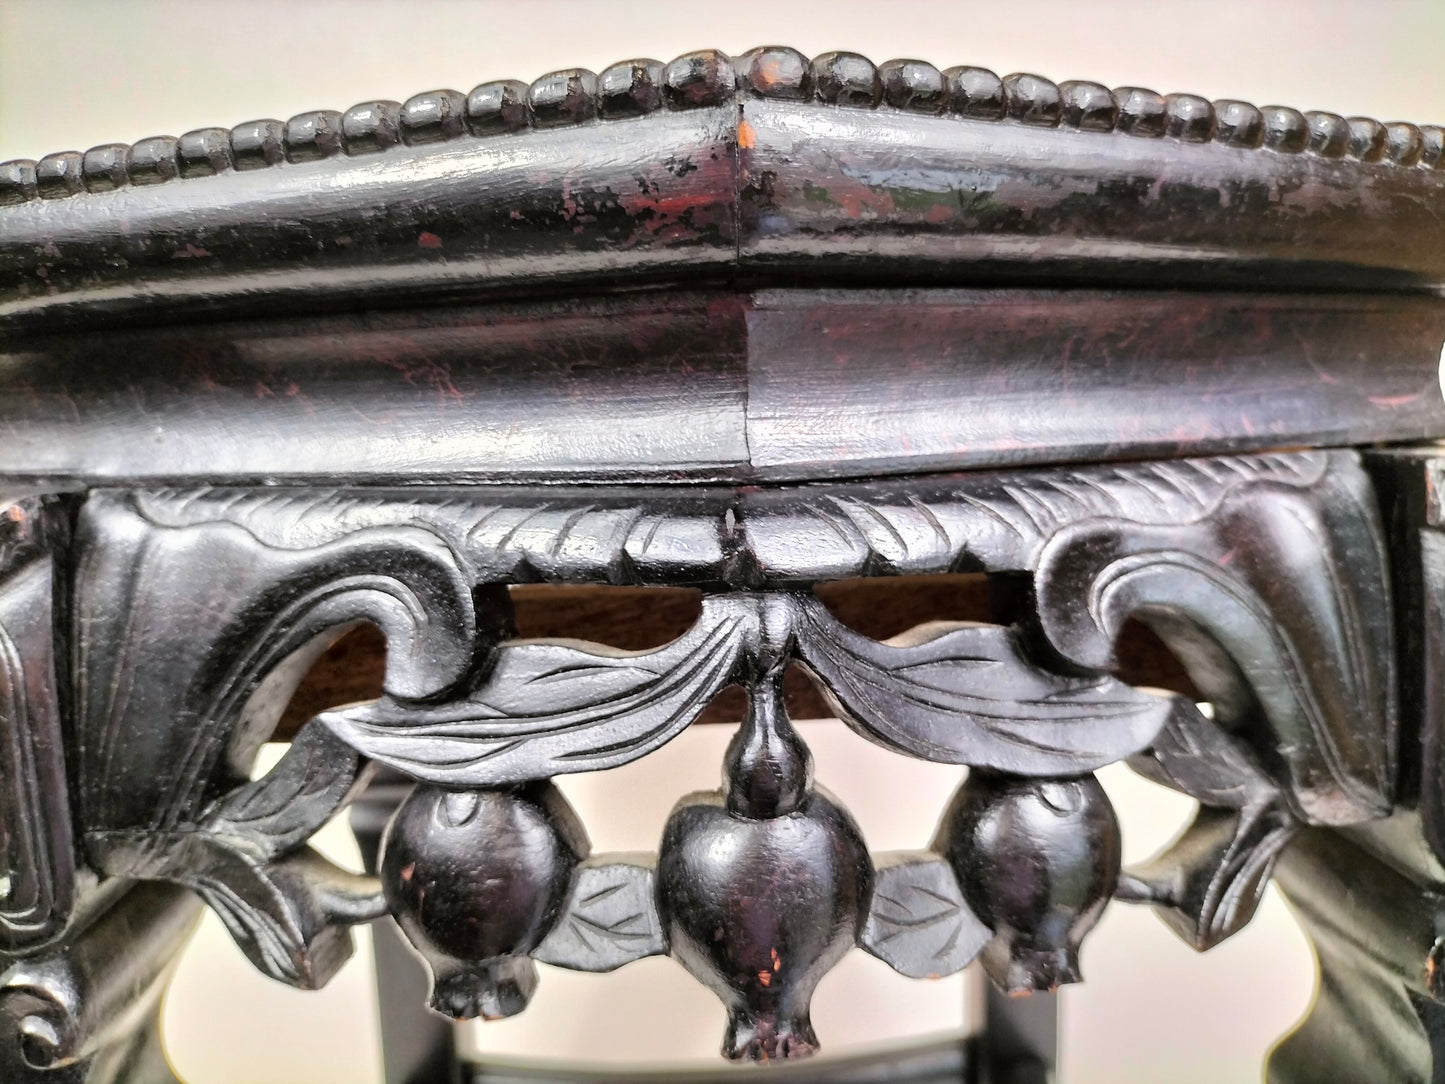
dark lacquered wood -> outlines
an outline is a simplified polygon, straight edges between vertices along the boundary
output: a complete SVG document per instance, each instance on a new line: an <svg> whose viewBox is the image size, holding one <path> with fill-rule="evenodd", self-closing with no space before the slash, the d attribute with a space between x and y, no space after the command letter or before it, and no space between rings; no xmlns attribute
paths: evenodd
<svg viewBox="0 0 1445 1084"><path fill-rule="evenodd" d="M557 789L548 782L515 792L444 791L433 787L415 787L388 823L379 867L388 906L413 944L426 956L434 976L430 1002L435 1011L454 1017L496 1019L523 1011L539 979L530 958L558 917L577 863L591 849L579 819Z"/></svg>
<svg viewBox="0 0 1445 1084"><path fill-rule="evenodd" d="M305 989L325 983L350 954L349 926L390 912L430 964L433 1008L456 1017L520 1012L539 978L532 961L603 972L658 953L671 955L722 998L731 1018L722 1049L732 1059L775 1060L815 1050L808 1003L818 980L855 944L908 976L950 974L978 957L1010 991L1047 990L1079 978L1078 949L1118 879L1119 831L1089 771L1123 757L1204 803L1199 819L1162 857L1125 875L1118 895L1155 906L1198 948L1224 940L1247 922L1280 849L1304 824L1356 825L1391 809L1397 753L1390 609L1377 513L1355 452L1296 452L792 487L230 487L93 491L78 504L74 543L73 741L85 862L109 877L182 883L212 904L251 961L272 977ZM848 813L812 777L804 730L793 727L784 679L790 670L809 679L858 735L897 753L975 767L932 842L918 850L870 855ZM680 801L654 855L589 855L585 832L547 778L627 764L673 738L726 687L746 687L750 709L724 761L724 788ZM339 630L371 623L388 646L379 697L321 711L298 729L277 767L251 781L248 760ZM632 630L629 646L521 636L513 599L547 600L524 580L626 592L636 607L656 584L671 631ZM379 764L419 782L381 835L380 879L339 871L306 846L312 832L366 789ZM1114 642L1131 617L1150 627L1213 706L1212 718L1181 695L1134 688L1121 679ZM918 591L959 592L937 616L978 618L917 622L924 611L867 613L868 592L893 579Z"/></svg>
<svg viewBox="0 0 1445 1084"><path fill-rule="evenodd" d="M1243 449L1398 440L1441 436L1445 412L1439 376L1445 309L1409 298L1299 294L1271 298L1224 293L952 291L771 291L758 295L748 313L749 451L757 475L770 479L892 473L904 462L913 470L1181 455L1217 448Z"/></svg>
<svg viewBox="0 0 1445 1084"><path fill-rule="evenodd" d="M1441 226L1430 209L1441 197L1441 176L1427 170L1391 171L1342 156L1246 149L1222 140L1139 138L1139 131L1094 132L1062 124L982 124L905 112L834 109L782 101L748 102L741 123L741 259L745 267L775 272L824 264L837 276L916 275L920 280L1067 281L1083 284L1111 281L1136 287L1293 282L1297 288L1417 288L1436 277Z"/></svg>
<svg viewBox="0 0 1445 1084"><path fill-rule="evenodd" d="M660 114L645 119L419 145L216 174L152 187L134 187L61 201L41 200L0 208L0 274L6 278L2 314L11 325L87 313L140 315L147 310L253 310L257 290L292 310L345 305L383 289L410 297L474 291L478 286L535 285L553 279L585 284L603 276L681 277L731 266L735 260L734 107ZM138 293L138 273L151 284Z"/></svg>
<svg viewBox="0 0 1445 1084"><path fill-rule="evenodd" d="M1440 892L1442 868L1419 842L1420 825L1407 813L1400 813L1395 824L1371 826L1346 835L1310 831L1282 859L1279 880L1314 947L1320 969L1319 993L1303 1023L1270 1053L1266 1075L1271 1084L1297 1084L1333 1077L1428 1082L1438 1079L1445 1052L1441 996L1442 945L1440 927L1445 901Z"/></svg>
<svg viewBox="0 0 1445 1084"><path fill-rule="evenodd" d="M884 1081L906 1084L954 1084L977 1077L985 1063L975 1042L963 1038L948 1037L910 1043L886 1052L869 1052L832 1058L822 1062L766 1066L767 1073L789 1084L879 1084ZM729 1065L718 1070L672 1068L657 1070L632 1068L612 1069L489 1059L485 1064L468 1066L464 1071L467 1084L620 1084L625 1081L643 1084L727 1084L737 1078L737 1069ZM1005 1059L998 1064L1015 1064ZM1020 1084L1029 1078L1019 1077Z"/></svg>
<svg viewBox="0 0 1445 1084"><path fill-rule="evenodd" d="M1116 889L1120 857L1120 829L1109 800L1093 776L1053 779L1023 779L975 770L957 792L943 816L934 849L949 856L971 909L997 934L983 954L984 968L1005 993L1016 996L1081 980L1078 949Z"/></svg>
<svg viewBox="0 0 1445 1084"><path fill-rule="evenodd" d="M398 481L476 476L497 470L531 478L688 477L726 472L747 460L744 361L739 302L727 297L654 295L648 298L549 303L416 315L385 314L269 323L222 324L51 338L46 343L7 339L3 401L19 412L10 420L32 435L5 470L101 480L138 472L158 477L311 477L341 474Z"/></svg>
<svg viewBox="0 0 1445 1084"><path fill-rule="evenodd" d="M581 481L789 480L1445 437L1445 406L1438 375L1445 330L1445 301L1397 296L909 290L779 290L756 293L642 293L607 299L521 302L491 307L10 337L0 347L0 422L15 435L0 446L0 471L97 485L142 479L179 482L553 480Z"/></svg>
<svg viewBox="0 0 1445 1084"><path fill-rule="evenodd" d="M733 59L715 51L487 84L0 164L0 633L0 1077L105 1084L164 1077L153 1009L200 899L262 973L304 990L325 984L351 954L351 926L381 920L381 969L415 995L451 1018L523 1010L545 964L598 973L668 954L723 1001L726 1057L770 1062L813 1053L813 988L855 946L910 978L950 975L977 959L1008 993L1042 993L1080 977L1087 933L1111 898L1148 905L1200 951L1244 928L1277 866L1316 943L1325 984L1314 1014L1272 1063L1279 1080L1438 1076L1442 798L1439 461L1424 441L1443 437L1445 129L972 68L765 47ZM714 792L681 797L653 854L595 854L552 777L628 764L707 717L741 721ZM930 842L877 854L813 770L801 717L829 713L883 751L972 768ZM957 1048L793 1075L801 1079L928 1079L969 1066L993 1080L1041 1079L1054 1061L1053 1002L1013 1012L994 996L972 1063ZM1091 772L1119 760L1201 803L1194 821L1158 856L1121 872L1119 828ZM392 1077L463 1074L438 1017L394 1016L385 1043ZM309 846L315 831L352 804L368 872L340 870ZM270 772L251 778L258 745L277 734L290 743Z"/></svg>
<svg viewBox="0 0 1445 1084"><path fill-rule="evenodd" d="M37 494L14 490L0 498L0 626L0 851L6 872L4 893L0 893L0 951L22 951L53 939L64 927L75 901L77 872L69 811L50 797L65 787L66 756L59 681L54 630L60 569L69 531L68 515L61 502Z"/></svg>
<svg viewBox="0 0 1445 1084"><path fill-rule="evenodd" d="M772 46L733 59L710 49L671 62L627 61L600 74L571 68L525 83L486 83L466 95L453 90L239 125L0 164L0 321L14 323L196 311L433 301L477 290L669 280L718 270L778 279L803 271L813 281L849 278L1114 284L1428 290L1442 283L1442 129L1323 114L1078 81L1057 85L1042 76L896 60L880 68L858 53L835 52L812 59Z"/></svg>

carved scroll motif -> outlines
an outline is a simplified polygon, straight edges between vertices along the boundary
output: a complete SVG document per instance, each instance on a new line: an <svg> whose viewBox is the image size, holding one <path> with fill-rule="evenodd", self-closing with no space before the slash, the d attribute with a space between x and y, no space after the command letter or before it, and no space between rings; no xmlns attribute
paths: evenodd
<svg viewBox="0 0 1445 1084"><path fill-rule="evenodd" d="M76 606L78 741L85 848L92 864L106 875L172 880L193 887L217 911L251 961L272 977L303 987L321 986L352 952L347 925L382 913L379 886L341 871L303 845L365 783L365 761L318 726L307 727L280 764L260 782L247 782L249 760L329 634L361 619L373 622L389 636L388 689L418 696L445 689L461 678L471 661L478 633L471 586L436 535L403 526L387 531L365 529L310 547L265 542L210 508L202 522L183 530L158 529L133 495L92 494L80 518Z"/></svg>
<svg viewBox="0 0 1445 1084"><path fill-rule="evenodd" d="M65 783L61 725L54 654L54 557L65 538L56 503L35 495L15 494L0 500L0 860L0 951L27 948L49 940L62 929L72 905L75 887L74 846Z"/></svg>
<svg viewBox="0 0 1445 1084"><path fill-rule="evenodd" d="M1390 617L1377 515L1353 455L1299 453L753 492L438 490L316 493L258 490L92 494L80 516L75 636L85 851L103 874L179 881L198 889L262 970L300 986L321 984L348 953L345 926L390 910L434 968L433 1007L450 1015L506 1015L523 1009L538 979L532 960L597 971L666 951L715 991L729 1008L728 1055L769 1059L815 1048L807 1005L816 981L855 943L908 975L946 975L980 956L997 982L1020 992L1078 979L1077 947L1111 894L1150 903L1195 947L1209 947L1247 922L1280 852L1303 823L1348 823L1379 816L1393 800L1395 725ZM859 734L904 755L974 767L927 850L870 857L850 816L812 780L810 754L782 708L780 677L795 662L805 669ZM724 788L680 801L653 861L649 856L591 855L585 831L549 779L636 760L674 737L729 683L748 687L752 708L727 757ZM1014 626L934 623L880 643L841 624L811 592L822 579L965 570L1031 575L1036 612ZM703 587L702 616L673 643L630 653L579 641L514 639L505 583L531 580ZM268 777L249 782L244 767L327 634L361 620L379 625L389 644L384 696L312 719ZM1120 875L1118 825L1089 771L1120 759L1202 801L1196 823L1158 859ZM356 795L376 762L419 780L385 837L380 880L341 873L306 849L310 834ZM1133 688L1112 674L1114 640L1128 618L1144 620L1175 650L1213 706L1210 718L1181 695ZM1027 907L997 892L1023 877L1037 881ZM1038 822L1027 843L995 825ZM804 893L767 890L777 870ZM739 908L768 917L769 938Z"/></svg>

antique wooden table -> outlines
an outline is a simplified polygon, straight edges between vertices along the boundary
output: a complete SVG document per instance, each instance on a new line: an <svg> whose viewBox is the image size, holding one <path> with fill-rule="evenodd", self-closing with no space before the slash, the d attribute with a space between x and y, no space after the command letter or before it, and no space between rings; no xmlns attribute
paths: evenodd
<svg viewBox="0 0 1445 1084"><path fill-rule="evenodd" d="M355 106L0 164L0 956L0 1080L165 1081L155 1005L202 903L214 909L258 969L295 987L321 986L350 955L350 925L376 920L389 1080L397 1084L486 1073L456 1062L442 1019L521 1012L545 963L600 972L668 953L727 1005L726 1057L773 1062L815 1050L808 1000L819 978L855 945L920 979L981 964L1009 995L1079 980L1078 945L1110 899L1146 904L1201 951L1241 929L1273 876L1297 908L1321 962L1318 1004L1268 1063L1273 1082L1445 1080L1445 905L1441 658L1445 437L1445 129L1085 83L767 47L733 59L711 51ZM814 780L799 718L833 713L891 753L972 766L932 840L907 853L869 854L850 815ZM703 715L742 721L718 791L681 797L654 855L597 854L551 777L614 767L650 753ZM1041 1080L1052 1058L1048 993L992 1001L981 1037L787 1079ZM1144 867L1120 871L1120 828L1091 771L1120 759L1201 802L1188 831ZM334 868L306 841L348 804L372 874ZM586 608L606 588L629 592L638 618L609 623ZM291 741L275 770L250 778L256 748L277 733ZM688 618L659 635L648 600L681 600ZM903 634L872 612L892 594L907 613ZM430 965L424 986L397 927Z"/></svg>

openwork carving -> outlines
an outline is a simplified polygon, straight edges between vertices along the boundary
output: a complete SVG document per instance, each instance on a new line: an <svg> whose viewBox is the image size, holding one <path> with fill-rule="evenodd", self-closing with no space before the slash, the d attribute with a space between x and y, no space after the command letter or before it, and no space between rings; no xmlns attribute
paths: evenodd
<svg viewBox="0 0 1445 1084"><path fill-rule="evenodd" d="M533 960L598 972L666 952L728 1006L727 1056L771 1061L816 1049L808 1006L816 982L855 944L911 977L951 974L978 957L1001 988L1022 993L1080 979L1079 946L1112 895L1152 905L1191 944L1206 949L1247 923L1280 850L1305 824L1356 824L1390 810L1396 757L1392 632L1377 514L1353 454L1299 453L764 491L430 489L115 491L89 494L78 515L73 637L81 837L89 865L105 877L177 882L197 890L263 972L299 987L322 985L351 952L347 926L390 912L433 969L432 1007L449 1016L504 1016L523 1010L539 978ZM812 777L811 756L782 699L782 675L800 665L860 736L900 754L973 767L924 850L871 856L853 819ZM591 854L586 831L550 778L626 764L673 738L729 683L746 686L751 707L727 754L720 790L681 798L653 855ZM702 586L702 616L674 642L640 653L576 641L515 639L505 584L532 581ZM813 595L812 584L838 578L963 570L1029 576L1032 607L1011 625L934 622L881 642L847 628ZM249 759L328 636L364 620L388 638L384 695L311 719L270 774L249 780ZM1091 770L1121 759L1202 801L1195 824L1161 856L1121 875L1119 826ZM418 781L387 829L377 878L338 871L306 846L311 833L360 794L378 764ZM1131 687L1113 675L1113 644L1127 619L1145 620L1178 653L1211 703L1210 716L1180 694Z"/></svg>
<svg viewBox="0 0 1445 1084"><path fill-rule="evenodd" d="M0 497L0 859L0 951L15 951L46 942L64 926L73 901L75 876L74 845L68 810L52 798L65 790L64 755L55 675L54 592L58 572L54 558L65 542L64 520L56 503L37 494L11 492Z"/></svg>
<svg viewBox="0 0 1445 1084"><path fill-rule="evenodd" d="M1276 871L1315 940L1323 983L1316 1013L1271 1061L1284 1080L1426 1078L1422 1049L1445 1065L1445 706L1438 674L1445 606L1441 461L1404 443L1445 437L1440 375L1445 325L1445 128L1085 82L767 46L732 58L714 50L508 80L0 164L0 671L0 1078L113 1084L165 1076L149 1018L199 906L212 908L256 968L298 988L322 986L351 955L351 926L381 918L374 944L430 978L395 969L381 1000L431 1004L388 1036L456 1052L414 1033L523 1011L548 965L601 972L667 954L727 1007L726 1056L768 1062L816 1050L809 1003L820 979L856 946L910 977L948 975L975 962L1010 996L1080 980L1085 938L1112 899L1146 905L1201 951L1244 927ZM556 779L646 757L707 713L742 719L713 791L681 796L648 854L596 853ZM801 717L825 705L876 751L969 768L928 841L880 854L814 771ZM686 588L702 605L669 642L623 651L578 628L530 639L512 604L524 584ZM1191 825L1151 861L1121 869L1121 829L1092 772L1119 760L1200 802ZM836 601L935 574L972 574L982 621L935 620L872 637ZM293 696L315 661L360 625L385 648L385 672L352 702ZM982 1075L1014 1079L1018 1003L989 993ZM367 873L337 869L310 846L315 831L350 808ZM395 1080L456 1076L428 1055L388 1069ZM289 750L256 779L256 752L283 720ZM1129 655L1144 640L1174 654L1151 674Z"/></svg>

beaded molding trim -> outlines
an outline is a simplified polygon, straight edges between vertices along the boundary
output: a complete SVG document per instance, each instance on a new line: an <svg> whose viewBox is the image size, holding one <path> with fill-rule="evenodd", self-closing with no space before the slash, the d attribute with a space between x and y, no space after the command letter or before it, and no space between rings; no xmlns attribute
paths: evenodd
<svg viewBox="0 0 1445 1084"><path fill-rule="evenodd" d="M1185 94L1164 95L1141 87L1110 88L1086 81L1053 82L1026 72L1001 77L984 68L956 67L942 70L918 60L892 60L878 66L855 52L828 52L811 60L786 47L760 47L734 59L716 50L693 51L666 64L643 58L615 64L598 74L576 67L546 74L529 85L513 80L484 83L465 95L451 89L426 92L404 102L366 101L347 110L306 112L286 120L251 120L231 128L201 128L180 137L153 136L129 145L113 144L0 163L0 205L110 191L126 185L145 185L326 158L377 153L401 144L410 146L643 115L663 109L681 110L721 105L740 96L816 102L847 108L884 108L939 116L1204 143L1212 141L1236 147L1445 171L1445 128L1340 115Z"/></svg>

